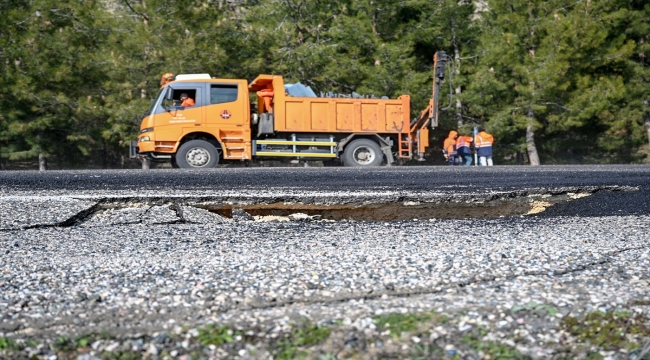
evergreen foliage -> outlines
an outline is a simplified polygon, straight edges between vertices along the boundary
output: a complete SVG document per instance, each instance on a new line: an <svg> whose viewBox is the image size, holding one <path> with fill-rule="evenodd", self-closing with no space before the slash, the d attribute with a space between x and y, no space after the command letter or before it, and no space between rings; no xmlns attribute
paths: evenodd
<svg viewBox="0 0 650 360"><path fill-rule="evenodd" d="M209 73L215 77L252 79L263 72L284 75L287 82L301 82L317 91L397 97L402 94L411 94L413 116L425 107L431 94L432 54L443 49L450 55L447 82L443 87L441 129L431 132L433 158L448 130L455 127L468 134L472 126L484 126L496 136L495 153L496 163L520 163L526 154L532 163L536 151L542 164L644 162L649 151L650 119L650 38L650 4L641 0L596 0L568 2L557 0L406 0L190 0L182 2L167 0L0 0L0 164L45 156L58 167L123 167L129 141L137 136L140 120L158 91L161 73Z"/></svg>

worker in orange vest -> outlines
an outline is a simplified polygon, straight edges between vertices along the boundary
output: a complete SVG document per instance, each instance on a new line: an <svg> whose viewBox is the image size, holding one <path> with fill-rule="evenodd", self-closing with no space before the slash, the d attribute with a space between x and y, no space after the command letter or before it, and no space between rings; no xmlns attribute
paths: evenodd
<svg viewBox="0 0 650 360"><path fill-rule="evenodd" d="M187 93L183 93L180 95L181 105L179 106L186 107L194 106L195 104L194 100L191 98L189 98Z"/></svg>
<svg viewBox="0 0 650 360"><path fill-rule="evenodd" d="M160 82L160 86L162 87L173 80L174 78L174 74L172 73L166 73L164 74L163 74Z"/></svg>
<svg viewBox="0 0 650 360"><path fill-rule="evenodd" d="M480 161L480 166L493 166L492 153L492 147L494 140L493 136L485 131L484 129L480 129L480 131L477 136L475 145L477 150Z"/></svg>
<svg viewBox="0 0 650 360"><path fill-rule="evenodd" d="M456 148L457 154L462 165L466 166L470 166L472 163L472 151L470 148L471 143L473 142L473 138L470 136L461 136L463 135L457 137L456 144Z"/></svg>
<svg viewBox="0 0 650 360"><path fill-rule="evenodd" d="M456 140L458 133L454 130L450 130L448 137L444 140L443 147L443 153L445 157L448 161L450 165L457 165Z"/></svg>

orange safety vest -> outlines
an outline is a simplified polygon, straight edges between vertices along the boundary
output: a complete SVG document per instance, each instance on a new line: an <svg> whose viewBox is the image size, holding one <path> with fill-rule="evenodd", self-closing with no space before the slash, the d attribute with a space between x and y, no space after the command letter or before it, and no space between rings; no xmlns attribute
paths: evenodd
<svg viewBox="0 0 650 360"><path fill-rule="evenodd" d="M492 146L494 139L492 135L484 131L481 131L477 136L476 143L476 147L479 148L482 146Z"/></svg>
<svg viewBox="0 0 650 360"><path fill-rule="evenodd" d="M490 134L482 130L477 136L476 141L476 145L477 151L479 156L492 156L492 146L494 141L494 137Z"/></svg>
<svg viewBox="0 0 650 360"><path fill-rule="evenodd" d="M473 140L473 138L468 136L459 136L456 143L456 149L459 155L471 155L470 144Z"/></svg>
<svg viewBox="0 0 650 360"><path fill-rule="evenodd" d="M174 80L174 74L172 73L164 73L161 78L160 85L161 87Z"/></svg>
<svg viewBox="0 0 650 360"><path fill-rule="evenodd" d="M444 140L443 147L443 151L447 153L445 154L452 155L456 155L456 140L457 132L452 130L451 132L450 130L449 136Z"/></svg>
<svg viewBox="0 0 650 360"><path fill-rule="evenodd" d="M195 104L194 100L188 97L181 103L181 106L184 107L194 106Z"/></svg>

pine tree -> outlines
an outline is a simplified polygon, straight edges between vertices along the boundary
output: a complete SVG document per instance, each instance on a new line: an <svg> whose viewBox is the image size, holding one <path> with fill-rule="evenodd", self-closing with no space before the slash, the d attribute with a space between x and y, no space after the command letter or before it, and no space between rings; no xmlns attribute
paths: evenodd
<svg viewBox="0 0 650 360"><path fill-rule="evenodd" d="M508 136L523 132L525 136L519 144L524 145L531 165L540 165L535 134L536 130L546 126L543 122L550 113L556 111L555 107L563 105L555 102L554 93L565 87L563 74L567 69L567 64L557 58L558 49L552 41L548 41L554 32L549 33L549 22L565 4L559 1L534 1L516 4L497 0L490 3L491 11L485 15L483 26L484 30L479 51L479 65L470 85L471 93L469 100L472 104L473 111L483 117L488 117L496 129L497 135L505 140Z"/></svg>
<svg viewBox="0 0 650 360"><path fill-rule="evenodd" d="M621 17L621 21L616 23L616 27L612 31L612 36L619 34L624 34L626 38L634 44L634 50L629 58L625 59L625 66L621 67L617 75L624 76L624 82L626 90L624 101L619 104L623 105L618 112L625 121L623 126L619 126L607 136L616 137L618 132L623 132L628 135L626 147L632 152L644 141L650 142L650 24L648 20L650 16L650 3L640 1L620 1L610 6L616 10L616 5L627 10ZM650 143L647 151L650 153ZM645 126L645 134L642 133Z"/></svg>
<svg viewBox="0 0 650 360"><path fill-rule="evenodd" d="M106 97L105 111L108 118L101 136L104 140L114 145L114 151L124 153L130 141L137 136L141 119L158 92L160 76L165 73L209 73L213 76L228 78L244 76L249 67L258 68L260 55L255 52L260 44L247 40L250 28L232 19L236 16L236 8L222 2L216 3L195 2L191 3L162 0L125 0L116 4L111 11L107 50L103 52L104 61L108 64L106 71L107 76L102 84Z"/></svg>
<svg viewBox="0 0 650 360"><path fill-rule="evenodd" d="M102 120L92 114L102 102L96 84L103 75L99 65L93 61L93 52L101 42L101 31L95 27L97 6L95 2L53 1L42 0L26 2L14 7L15 13L11 18L15 21L18 16L23 20L14 23L5 33L9 40L9 51L3 54L5 66L3 73L3 81L7 95L1 106L8 123L5 135L12 145L5 151L10 159L38 156L40 170L46 170L46 157L57 154L62 161L73 162L75 153L87 154L90 148L95 147L92 134Z"/></svg>
<svg viewBox="0 0 650 360"><path fill-rule="evenodd" d="M106 0L100 1L0 0L4 15L0 19L0 159L48 161L59 166L112 166L123 162L129 140L136 138L140 120L158 91L161 73L209 73L216 77L252 79L262 72L284 75L287 82L300 81L318 90L393 97L406 93L411 95L413 116L423 108L431 95L431 57L435 51L446 50L452 60L441 99L443 129L486 124L497 137L495 151L505 158L514 153L528 153L531 163L641 161L643 144L650 142L650 46L648 42L650 6L641 0L593 0L568 4L558 0L532 0L527 2L489 1L449 0L376 0L342 1L264 0L236 1Z"/></svg>

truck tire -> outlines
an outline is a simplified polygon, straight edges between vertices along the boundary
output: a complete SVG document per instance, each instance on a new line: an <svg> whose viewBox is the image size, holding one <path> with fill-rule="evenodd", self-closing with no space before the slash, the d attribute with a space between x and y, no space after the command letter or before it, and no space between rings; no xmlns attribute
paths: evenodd
<svg viewBox="0 0 650 360"><path fill-rule="evenodd" d="M202 140L192 140L181 145L175 156L176 163L181 168L191 168L198 169L213 168L218 164L219 158L219 154L216 148L210 142Z"/></svg>
<svg viewBox="0 0 650 360"><path fill-rule="evenodd" d="M379 145L375 142L371 140L362 138L353 141L346 146L343 155L343 161L345 166L357 167L374 166L380 166L383 160L383 153Z"/></svg>

